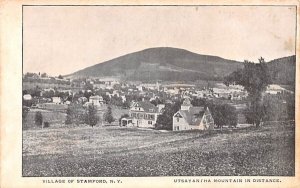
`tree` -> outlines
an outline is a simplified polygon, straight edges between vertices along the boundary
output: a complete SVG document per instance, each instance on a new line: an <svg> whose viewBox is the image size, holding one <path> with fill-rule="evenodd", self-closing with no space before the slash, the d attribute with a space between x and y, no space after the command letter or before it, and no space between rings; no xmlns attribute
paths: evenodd
<svg viewBox="0 0 300 188"><path fill-rule="evenodd" d="M99 120L99 117L97 115L97 110L94 105L89 105L86 113L85 114L85 123L93 127L94 126L96 125Z"/></svg>
<svg viewBox="0 0 300 188"><path fill-rule="evenodd" d="M86 97L89 101L90 96L94 95L93 94L92 92L85 91L83 95L85 96L83 97Z"/></svg>
<svg viewBox="0 0 300 188"><path fill-rule="evenodd" d="M204 98L196 98L196 97L192 99L191 104L194 106L207 106L207 100Z"/></svg>
<svg viewBox="0 0 300 188"><path fill-rule="evenodd" d="M290 120L295 120L295 95L293 94L287 94L286 101L287 114L287 118Z"/></svg>
<svg viewBox="0 0 300 188"><path fill-rule="evenodd" d="M208 107L211 113L214 120L214 123L218 126L216 127L221 128L225 125L236 127L237 123L237 112L235 107L231 105L224 103L223 105L222 103L218 104L211 102L213 101L208 101L205 107Z"/></svg>
<svg viewBox="0 0 300 188"><path fill-rule="evenodd" d="M63 76L61 75L58 76L59 79L63 79Z"/></svg>
<svg viewBox="0 0 300 188"><path fill-rule="evenodd" d="M261 112L264 115L263 118L264 121L277 121L286 119L287 114L286 109L286 105L279 95L265 95L263 99L263 108Z"/></svg>
<svg viewBox="0 0 300 188"><path fill-rule="evenodd" d="M39 111L35 113L35 124L41 126L43 123L43 117L41 112Z"/></svg>
<svg viewBox="0 0 300 188"><path fill-rule="evenodd" d="M78 125L79 124L85 122L84 119L85 121L84 116L85 118L85 112L82 106L83 105L77 104L72 103L72 104L69 105L66 113L67 114L65 122L65 124L70 124L74 123Z"/></svg>
<svg viewBox="0 0 300 188"><path fill-rule="evenodd" d="M23 106L22 109L22 121L24 122L25 121L29 111L29 108L25 106Z"/></svg>
<svg viewBox="0 0 300 188"><path fill-rule="evenodd" d="M180 109L181 103L182 102L178 101L174 103L176 104L166 104L165 109L164 107L164 112L160 115L158 117L155 126L156 129L159 129L172 130L173 122L173 115Z"/></svg>
<svg viewBox="0 0 300 188"><path fill-rule="evenodd" d="M42 77L44 78L48 76L47 75L46 73L42 73L41 76Z"/></svg>
<svg viewBox="0 0 300 188"><path fill-rule="evenodd" d="M104 114L104 120L110 124L111 123L115 120L112 114L112 110L110 106L108 106L106 112Z"/></svg>
<svg viewBox="0 0 300 188"><path fill-rule="evenodd" d="M244 63L244 68L233 72L229 76L225 77L224 82L227 86L234 84L242 85L248 93L248 97L250 102L248 106L247 113L248 118L252 122L258 127L262 121L264 113L262 113L263 108L262 99L262 93L266 90L267 86L271 83L271 79L267 65L263 58L259 58L259 63L257 63L246 61Z"/></svg>

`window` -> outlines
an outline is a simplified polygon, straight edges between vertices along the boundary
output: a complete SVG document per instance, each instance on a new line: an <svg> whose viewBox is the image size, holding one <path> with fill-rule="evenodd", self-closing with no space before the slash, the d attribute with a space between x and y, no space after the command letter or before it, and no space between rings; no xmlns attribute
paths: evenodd
<svg viewBox="0 0 300 188"><path fill-rule="evenodd" d="M179 122L179 117L175 118L177 119L177 122Z"/></svg>
<svg viewBox="0 0 300 188"><path fill-rule="evenodd" d="M152 125L152 121L147 121L149 122L147 123Z"/></svg>

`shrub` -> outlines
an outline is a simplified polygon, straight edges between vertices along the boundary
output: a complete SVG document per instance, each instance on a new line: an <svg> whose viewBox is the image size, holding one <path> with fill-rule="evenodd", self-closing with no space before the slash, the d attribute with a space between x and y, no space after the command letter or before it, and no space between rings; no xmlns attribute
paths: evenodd
<svg viewBox="0 0 300 188"><path fill-rule="evenodd" d="M44 122L44 128L46 128L50 127L50 123L48 122Z"/></svg>
<svg viewBox="0 0 300 188"><path fill-rule="evenodd" d="M155 125L155 129L172 130L173 122L173 116L180 108L180 102L178 101L174 104L166 104L165 109L164 107L164 112L160 115L158 116L157 121Z"/></svg>
<svg viewBox="0 0 300 188"><path fill-rule="evenodd" d="M70 124L74 123L77 124L77 125L85 122L85 111L81 104L74 104L74 103L69 105L66 113L67 114L65 122L65 124Z"/></svg>
<svg viewBox="0 0 300 188"><path fill-rule="evenodd" d="M41 126L43 122L43 117L41 112L39 110L37 113L36 111L35 118L35 124Z"/></svg>
<svg viewBox="0 0 300 188"><path fill-rule="evenodd" d="M93 127L94 126L96 125L99 120L99 117L97 115L97 111L95 107L93 106L95 105L91 105L89 106L88 107L87 112L85 114L85 123Z"/></svg>
<svg viewBox="0 0 300 188"><path fill-rule="evenodd" d="M110 106L109 107L108 105L107 110L104 115L104 120L110 124L111 123L115 120L112 114L112 110Z"/></svg>
<svg viewBox="0 0 300 188"><path fill-rule="evenodd" d="M22 119L24 122L28 114L29 110L29 108L24 106L23 105L22 112Z"/></svg>

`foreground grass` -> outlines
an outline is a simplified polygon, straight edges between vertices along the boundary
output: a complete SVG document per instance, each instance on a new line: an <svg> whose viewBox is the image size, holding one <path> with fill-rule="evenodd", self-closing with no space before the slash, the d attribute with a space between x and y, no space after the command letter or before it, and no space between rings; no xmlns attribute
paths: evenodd
<svg viewBox="0 0 300 188"><path fill-rule="evenodd" d="M241 130L202 132L197 131L183 132L170 132L148 131L136 129L112 127L93 127L58 128L46 130L27 130L23 132L23 176L204 176L213 175L217 176L242 175L253 176L260 175L289 176L294 175L294 126L269 125L259 129L249 128Z"/></svg>

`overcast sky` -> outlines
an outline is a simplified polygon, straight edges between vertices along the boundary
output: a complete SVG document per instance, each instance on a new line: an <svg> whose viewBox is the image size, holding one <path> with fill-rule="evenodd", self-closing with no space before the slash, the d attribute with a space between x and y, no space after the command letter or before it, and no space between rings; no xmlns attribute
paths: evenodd
<svg viewBox="0 0 300 188"><path fill-rule="evenodd" d="M133 52L153 47L169 47L182 48L196 53L208 55L216 55L224 58L242 61L246 59L254 62L261 56L268 60L295 54L295 43L296 9L292 7L261 6L257 7L242 6L237 7L227 6L201 6L195 7L179 6L149 7L141 6L137 7L79 6L68 7L64 6L31 7L25 6L23 14L23 62L24 72L45 72L53 76L72 73L83 68Z"/></svg>

